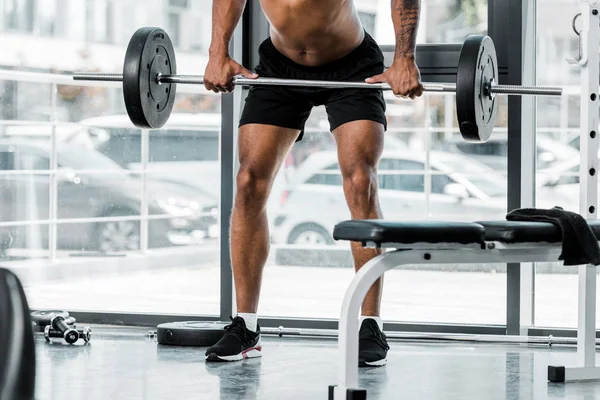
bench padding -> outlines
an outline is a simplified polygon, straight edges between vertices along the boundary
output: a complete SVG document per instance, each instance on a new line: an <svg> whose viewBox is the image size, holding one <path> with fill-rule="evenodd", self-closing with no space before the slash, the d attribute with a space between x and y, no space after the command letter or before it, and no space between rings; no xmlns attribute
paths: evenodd
<svg viewBox="0 0 600 400"><path fill-rule="evenodd" d="M381 220L349 220L336 225L333 234L334 239L354 241L365 243L370 242L379 244L386 243L400 243L404 244L423 243L458 243L463 244L484 243L484 227L476 223L422 221L412 222L400 222Z"/></svg>
<svg viewBox="0 0 600 400"><path fill-rule="evenodd" d="M470 223L460 222L419 221L413 222L400 222L381 220L349 220L336 225L333 234L334 239L353 241L364 243L369 242L378 244L393 243L407 244L420 243L444 243L477 244L487 241L496 241L506 243L538 243L542 242L557 243L562 241L561 231L558 227L550 223L540 222L498 221L486 221ZM588 224L596 237L600 240L600 220L588 220Z"/></svg>

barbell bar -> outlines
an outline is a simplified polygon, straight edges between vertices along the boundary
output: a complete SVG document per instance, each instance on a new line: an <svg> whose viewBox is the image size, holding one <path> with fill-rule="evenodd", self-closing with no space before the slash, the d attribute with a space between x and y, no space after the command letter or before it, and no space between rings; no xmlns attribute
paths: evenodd
<svg viewBox="0 0 600 400"><path fill-rule="evenodd" d="M89 72L75 72L72 77L76 81L90 81L123 82L123 93L127 112L134 125L144 129L159 129L167 122L173 108L177 84L192 84L203 85L203 75L177 75L174 47L167 33L160 28L145 27L137 30L131 38L127 50L122 74ZM460 132L465 140L476 142L486 142L491 135L497 114L498 105L496 95L501 94L505 95L562 96L562 88L558 87L503 85L496 84L499 76L495 47L491 37L480 35L472 35L467 38L461 47L456 83L423 83L424 92L456 92L456 109ZM391 90L389 83L376 83L337 81L297 80L262 77L254 79L237 76L232 81L234 86L280 86L343 89L372 89Z"/></svg>
<svg viewBox="0 0 600 400"><path fill-rule="evenodd" d="M233 86L284 86L341 89L372 89L393 90L388 83L377 83L310 80L298 80L274 78L248 78L237 76L232 79ZM490 84L485 87L485 95L494 94L548 96L562 96L562 87L544 87ZM157 75L155 81L159 84L165 83L174 84L204 84L203 76L197 75ZM73 80L91 81L123 82L123 74L76 72L73 76ZM456 92L456 84L446 83L422 83L424 92Z"/></svg>

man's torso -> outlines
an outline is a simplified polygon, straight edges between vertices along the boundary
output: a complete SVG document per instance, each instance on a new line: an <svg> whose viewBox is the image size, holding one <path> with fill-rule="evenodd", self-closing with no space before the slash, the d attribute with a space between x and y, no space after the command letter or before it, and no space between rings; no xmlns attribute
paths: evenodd
<svg viewBox="0 0 600 400"><path fill-rule="evenodd" d="M325 64L338 59L349 53L361 43L364 37L364 31L352 0L260 0L263 11L271 26L271 39L275 47L286 56L298 64L313 66Z"/></svg>

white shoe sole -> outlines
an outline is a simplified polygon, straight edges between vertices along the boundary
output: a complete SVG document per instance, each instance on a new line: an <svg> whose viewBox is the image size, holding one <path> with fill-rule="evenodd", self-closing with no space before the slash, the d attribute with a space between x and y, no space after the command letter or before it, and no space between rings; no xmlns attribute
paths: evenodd
<svg viewBox="0 0 600 400"><path fill-rule="evenodd" d="M240 361L246 359L254 358L258 358L262 356L261 349L262 351L262 347L259 341L257 345L251 348L247 349L240 353L235 355L225 356L220 356L214 353L209 354L205 356L205 360L214 361L228 361L226 362L235 361Z"/></svg>
<svg viewBox="0 0 600 400"><path fill-rule="evenodd" d="M380 360L372 362L364 362L363 360L362 364L365 366L383 366L387 364L387 359L384 359Z"/></svg>

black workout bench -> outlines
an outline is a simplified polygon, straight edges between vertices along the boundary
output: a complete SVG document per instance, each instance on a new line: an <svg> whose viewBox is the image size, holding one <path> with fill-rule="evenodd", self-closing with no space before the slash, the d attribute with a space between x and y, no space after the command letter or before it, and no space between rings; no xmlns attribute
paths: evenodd
<svg viewBox="0 0 600 400"><path fill-rule="evenodd" d="M366 399L366 391L358 388L358 318L361 305L367 292L374 282L389 270L405 264L431 264L435 263L452 264L487 263L558 262L562 251L562 234L559 227L545 222L487 221L470 223L425 221L413 222L397 222L381 220L349 220L336 225L333 235L336 240L360 242L362 246L389 249L364 265L357 273L346 292L342 306L339 328L339 376L338 383L329 387L329 399ZM548 380L552 382L562 382L600 379L600 369L595 363L596 267L592 265L580 265L579 269L577 367L548 366ZM596 238L600 238L600 220L587 220L588 224Z"/></svg>

